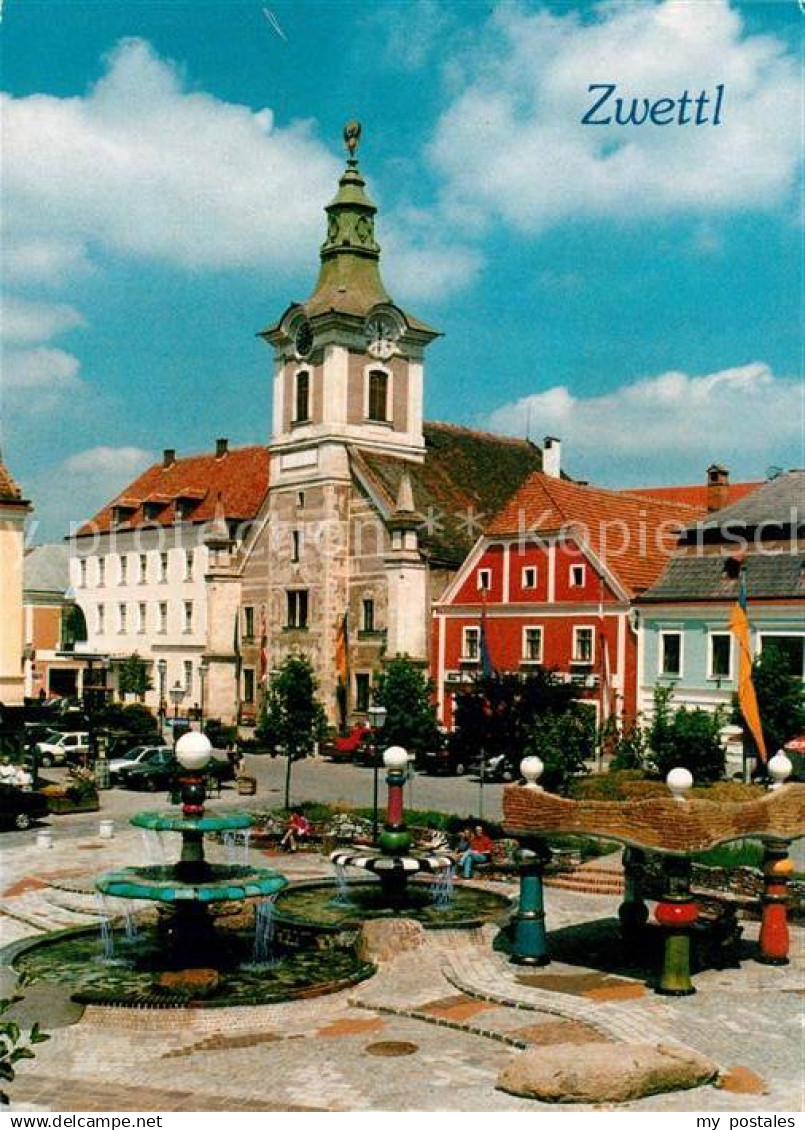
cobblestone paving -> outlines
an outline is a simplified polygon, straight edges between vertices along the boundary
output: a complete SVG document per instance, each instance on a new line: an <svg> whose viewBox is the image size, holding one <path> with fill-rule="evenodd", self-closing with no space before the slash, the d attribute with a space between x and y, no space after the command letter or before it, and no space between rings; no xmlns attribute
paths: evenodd
<svg viewBox="0 0 805 1130"><path fill-rule="evenodd" d="M709 971L696 976L697 995L676 1000L648 994L633 999L606 1001L539 988L538 976L525 985L503 955L492 951L493 927L473 932L432 931L425 947L385 964L373 979L335 996L257 1008L151 1013L144 1011L88 1008L79 1022L56 1030L32 1063L23 1063L13 1095L17 1107L41 1110L376 1110L537 1111L541 1105L495 1091L496 1074L523 1045L587 1039L677 1041L710 1055L725 1069L744 1066L763 1078L768 1093L748 1096L709 1088L641 1100L626 1109L690 1111L802 1110L802 992L805 987L802 930L793 930L794 961L782 970L745 961L739 970ZM3 844L0 919L3 942L39 932L67 912L96 921L89 876L142 858L140 835L126 829L104 845L91 837L67 839L56 853ZM547 897L547 919L550 932L613 916L619 899L551 889ZM327 861L311 854L271 860L292 878L310 878L328 873ZM374 1056L368 1049L381 1041L415 1045L412 1055ZM548 969L556 978L586 972L556 959ZM514 892L514 887L494 883L494 890ZM757 927L746 923L745 934L751 939Z"/></svg>

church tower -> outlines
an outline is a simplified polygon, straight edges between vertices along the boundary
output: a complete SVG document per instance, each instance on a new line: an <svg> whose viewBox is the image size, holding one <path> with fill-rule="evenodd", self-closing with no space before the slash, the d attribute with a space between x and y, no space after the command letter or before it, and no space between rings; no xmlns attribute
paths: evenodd
<svg viewBox="0 0 805 1130"><path fill-rule="evenodd" d="M424 460L423 413L423 366L425 349L439 334L392 302L380 275L380 250L375 231L376 208L368 196L356 155L361 128L353 121L343 131L349 156L334 199L326 206L327 226L317 283L307 302L291 304L279 320L260 334L274 349L273 404L269 500L268 649L272 668L290 653L308 654L315 666L322 699L331 713L336 698L336 643L350 600L350 560L355 551L352 524L353 474L350 455L357 450L419 464ZM382 576L388 532L378 520L377 572Z"/></svg>

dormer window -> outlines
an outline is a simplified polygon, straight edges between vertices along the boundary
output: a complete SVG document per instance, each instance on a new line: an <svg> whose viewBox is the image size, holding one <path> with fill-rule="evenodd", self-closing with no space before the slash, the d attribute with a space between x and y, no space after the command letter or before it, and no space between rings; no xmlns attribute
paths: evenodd
<svg viewBox="0 0 805 1130"><path fill-rule="evenodd" d="M379 370L373 370L369 372L368 403L368 420L375 422L388 422L388 392L389 378L386 372Z"/></svg>
<svg viewBox="0 0 805 1130"><path fill-rule="evenodd" d="M136 504L127 500L121 501L113 505L112 512L112 517L114 524L118 525L129 521L136 510Z"/></svg>
<svg viewBox="0 0 805 1130"><path fill-rule="evenodd" d="M310 421L310 372L303 370L296 374L295 385L295 396L294 400L295 410L294 423L302 423Z"/></svg>

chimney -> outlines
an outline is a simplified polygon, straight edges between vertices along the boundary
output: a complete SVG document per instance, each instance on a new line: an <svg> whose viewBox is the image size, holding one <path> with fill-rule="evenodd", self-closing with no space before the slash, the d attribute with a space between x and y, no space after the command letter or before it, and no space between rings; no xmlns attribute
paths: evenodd
<svg viewBox="0 0 805 1130"><path fill-rule="evenodd" d="M729 501L729 489L730 485L728 469L718 464L713 464L707 470L707 510L711 513L727 506Z"/></svg>
<svg viewBox="0 0 805 1130"><path fill-rule="evenodd" d="M222 437L217 439L216 440L216 458L219 459L224 457L228 451L228 438Z"/></svg>
<svg viewBox="0 0 805 1130"><path fill-rule="evenodd" d="M163 452L163 461L162 466L166 469L172 466L176 461L176 450L171 448L166 448Z"/></svg>
<svg viewBox="0 0 805 1130"><path fill-rule="evenodd" d="M559 478L561 474L561 442L559 438L547 435L544 439L542 458L542 467L543 473L551 477Z"/></svg>

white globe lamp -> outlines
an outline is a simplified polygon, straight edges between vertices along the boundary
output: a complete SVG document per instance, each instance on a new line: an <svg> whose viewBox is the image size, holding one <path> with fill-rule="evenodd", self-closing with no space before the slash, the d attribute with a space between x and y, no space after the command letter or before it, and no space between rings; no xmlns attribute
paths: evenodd
<svg viewBox="0 0 805 1130"><path fill-rule="evenodd" d="M770 788L774 789L780 787L793 772L793 765L791 761L784 751L780 750L769 760L767 768L771 783Z"/></svg>
<svg viewBox="0 0 805 1130"><path fill-rule="evenodd" d="M407 751L402 746L393 746L386 749L383 754L383 763L387 770L394 771L401 771L407 768L409 759Z"/></svg>
<svg viewBox="0 0 805 1130"><path fill-rule="evenodd" d="M693 786L693 777L689 770L682 767L674 767L666 776L666 784L675 800L682 801L686 800L686 795Z"/></svg>
<svg viewBox="0 0 805 1130"><path fill-rule="evenodd" d="M202 770L209 762L212 755L212 744L206 735L198 731L188 731L176 742L175 753L177 759L184 769L192 772Z"/></svg>
<svg viewBox="0 0 805 1130"><path fill-rule="evenodd" d="M544 772L544 764L540 758L532 755L522 759L520 763L520 771L521 775L525 780L525 787L533 789L543 789L537 782Z"/></svg>

